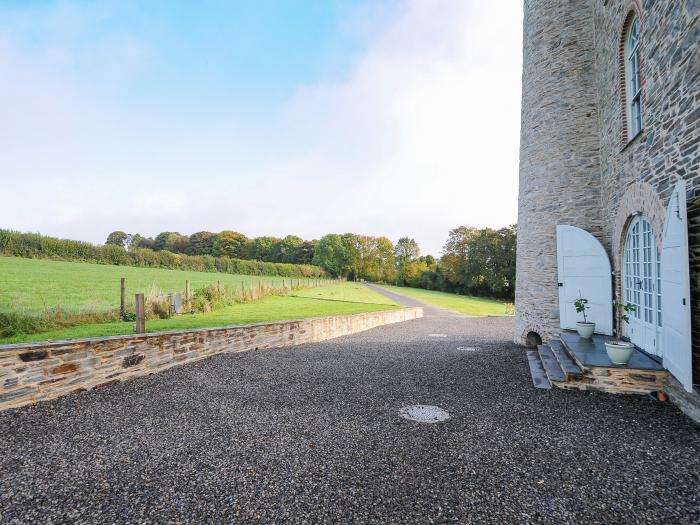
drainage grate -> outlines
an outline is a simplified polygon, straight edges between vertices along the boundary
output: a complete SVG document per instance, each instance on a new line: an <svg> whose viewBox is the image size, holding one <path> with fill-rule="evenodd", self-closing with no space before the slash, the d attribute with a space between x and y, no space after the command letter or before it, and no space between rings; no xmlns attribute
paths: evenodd
<svg viewBox="0 0 700 525"><path fill-rule="evenodd" d="M404 407L399 410L400 416L406 419L422 423L436 423L448 420L450 416L448 412L436 406L424 405L414 405L410 406Z"/></svg>

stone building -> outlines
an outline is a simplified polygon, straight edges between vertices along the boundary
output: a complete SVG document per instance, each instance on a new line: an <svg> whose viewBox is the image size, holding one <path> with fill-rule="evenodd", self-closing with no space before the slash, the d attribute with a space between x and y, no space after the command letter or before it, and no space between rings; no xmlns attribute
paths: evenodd
<svg viewBox="0 0 700 525"><path fill-rule="evenodd" d="M660 360L688 391L700 381L700 0L524 0L524 29L515 341L531 345L548 340L576 322L573 300L580 295L589 299L592 316L601 334L625 333L637 346ZM629 323L614 323L613 301L636 305Z"/></svg>

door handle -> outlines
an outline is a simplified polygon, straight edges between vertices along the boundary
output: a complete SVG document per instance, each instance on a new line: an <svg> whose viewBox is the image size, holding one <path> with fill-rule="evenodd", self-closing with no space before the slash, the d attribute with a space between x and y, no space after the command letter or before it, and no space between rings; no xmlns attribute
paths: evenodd
<svg viewBox="0 0 700 525"><path fill-rule="evenodd" d="M558 282L558 287L563 287L563 283L562 282Z"/></svg>

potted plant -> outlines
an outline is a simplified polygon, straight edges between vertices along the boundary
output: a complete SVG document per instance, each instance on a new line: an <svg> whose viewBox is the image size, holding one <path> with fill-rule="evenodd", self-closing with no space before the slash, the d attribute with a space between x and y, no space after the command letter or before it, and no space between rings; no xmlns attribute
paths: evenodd
<svg viewBox="0 0 700 525"><path fill-rule="evenodd" d="M576 312L583 315L583 321L577 321L576 324L577 331L580 337L585 338L591 338L595 329L595 323L587 321L586 310L590 308L587 304L589 299L582 298L580 290L579 292L579 299L574 300L574 305Z"/></svg>
<svg viewBox="0 0 700 525"><path fill-rule="evenodd" d="M630 342L621 339L622 323L629 323L629 318L628 314L636 310L635 305L628 303L622 304L615 301L614 308L617 318L616 339L605 342L606 351L611 362L618 365L627 365L634 351L634 344Z"/></svg>

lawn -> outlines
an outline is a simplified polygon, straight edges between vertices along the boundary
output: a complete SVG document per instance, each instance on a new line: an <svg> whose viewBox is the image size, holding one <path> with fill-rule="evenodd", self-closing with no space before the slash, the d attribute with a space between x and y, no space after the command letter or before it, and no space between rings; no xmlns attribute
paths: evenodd
<svg viewBox="0 0 700 525"><path fill-rule="evenodd" d="M345 282L303 291L312 296L302 297L290 295L270 296L259 300L227 307L208 314L187 314L168 319L146 321L146 328L148 332L234 325L336 315L343 315L398 308L391 301L364 286L354 283ZM133 323L125 322L89 324L47 332L20 335L0 340L0 344L67 339L129 334L133 333Z"/></svg>
<svg viewBox="0 0 700 525"><path fill-rule="evenodd" d="M450 293L406 287L388 286L383 287L395 293L410 297L434 306L447 309L470 316L503 315L507 313L506 310L507 301L485 298L459 295Z"/></svg>
<svg viewBox="0 0 700 525"><path fill-rule="evenodd" d="M185 280L189 280L192 290L212 284L219 280L223 286L240 288L242 284L248 288L258 285L259 281L267 284L281 286L283 279L287 285L293 279L278 277L256 276L120 266L9 257L0 257L0 312L21 311L29 314L58 306L70 313L90 311L107 311L119 308L120 296L120 277L126 278L126 297L129 304L133 303L135 292L146 292L153 286L166 294L184 290Z"/></svg>

